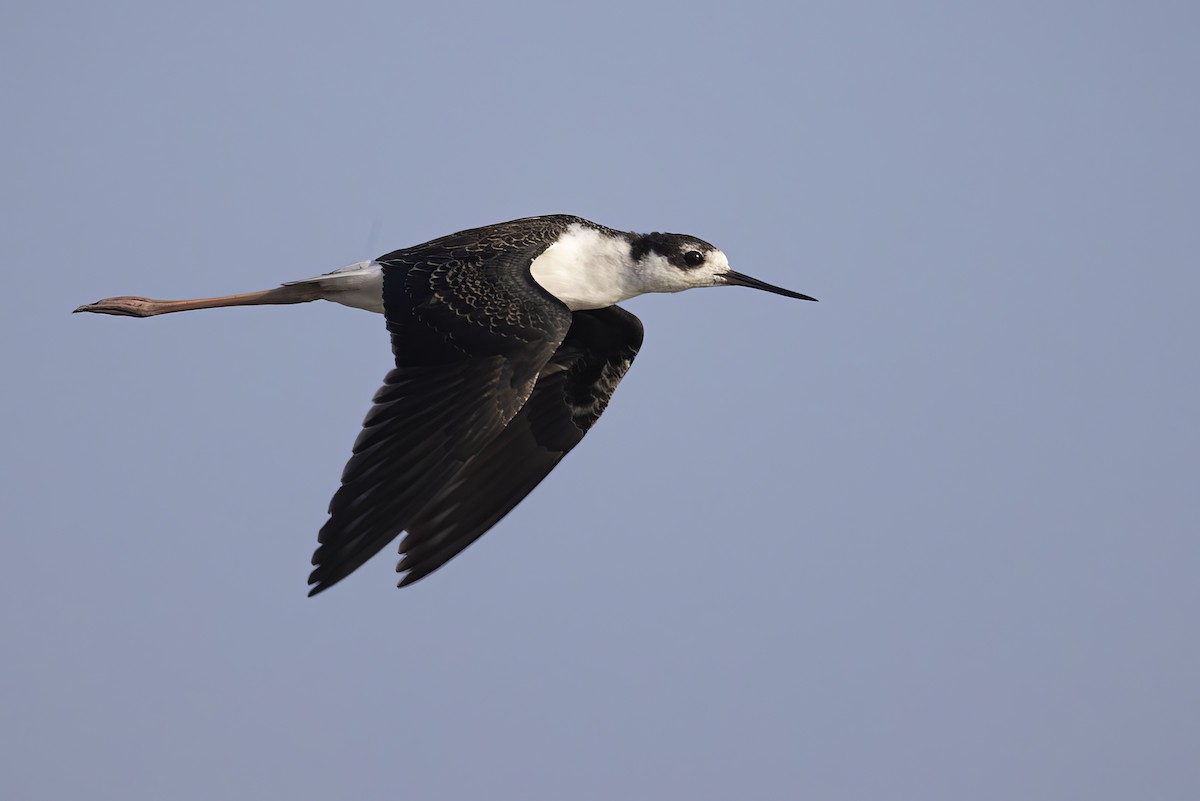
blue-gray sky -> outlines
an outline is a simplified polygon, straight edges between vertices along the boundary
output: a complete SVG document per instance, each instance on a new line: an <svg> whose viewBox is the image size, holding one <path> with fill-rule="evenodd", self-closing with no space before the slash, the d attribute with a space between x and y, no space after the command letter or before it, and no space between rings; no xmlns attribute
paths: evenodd
<svg viewBox="0 0 1200 801"><path fill-rule="evenodd" d="M1200 11L1190 2L530 4L21 3L0 10L4 99L1 251L5 263L2 642L0 789L9 798L1033 799L1200 798L1200 424L1200 156ZM206 311L143 321L68 314L75 305L118 293L180 298L267 288L465 227L552 211L579 214L621 229L687 231L722 246L738 270L821 298L812 305L736 288L640 298L627 304L647 326L645 349L598 427L524 505L433 578L397 592L392 548L326 595L305 598L309 555L353 438L391 356L379 317L328 305Z"/></svg>

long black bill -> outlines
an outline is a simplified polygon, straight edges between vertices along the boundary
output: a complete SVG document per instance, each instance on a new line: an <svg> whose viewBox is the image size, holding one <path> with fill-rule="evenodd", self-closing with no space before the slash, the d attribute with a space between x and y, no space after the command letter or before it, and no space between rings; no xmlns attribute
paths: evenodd
<svg viewBox="0 0 1200 801"><path fill-rule="evenodd" d="M792 298L811 301L817 301L814 297L784 289L734 271L730 271L722 274L728 285L743 286L758 289Z"/></svg>

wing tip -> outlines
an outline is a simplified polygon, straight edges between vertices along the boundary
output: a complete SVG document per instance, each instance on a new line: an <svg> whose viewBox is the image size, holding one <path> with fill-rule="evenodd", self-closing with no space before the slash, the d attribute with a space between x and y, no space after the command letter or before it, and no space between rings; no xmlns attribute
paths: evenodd
<svg viewBox="0 0 1200 801"><path fill-rule="evenodd" d="M314 554L313 564L317 566L309 574L307 582L310 586L307 596L312 597L332 587L344 578L347 574L339 575L333 571L329 565L322 565Z"/></svg>
<svg viewBox="0 0 1200 801"><path fill-rule="evenodd" d="M414 572L410 572L402 578L395 586L399 589L409 586L428 575Z"/></svg>

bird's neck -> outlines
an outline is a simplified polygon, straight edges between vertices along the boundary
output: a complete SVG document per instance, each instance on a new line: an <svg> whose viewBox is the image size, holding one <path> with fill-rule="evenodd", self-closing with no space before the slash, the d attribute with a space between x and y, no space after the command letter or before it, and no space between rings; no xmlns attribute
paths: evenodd
<svg viewBox="0 0 1200 801"><path fill-rule="evenodd" d="M578 225L571 228L532 263L531 274L538 283L574 311L607 307L652 290L645 285L645 278L631 254L630 242L625 238Z"/></svg>

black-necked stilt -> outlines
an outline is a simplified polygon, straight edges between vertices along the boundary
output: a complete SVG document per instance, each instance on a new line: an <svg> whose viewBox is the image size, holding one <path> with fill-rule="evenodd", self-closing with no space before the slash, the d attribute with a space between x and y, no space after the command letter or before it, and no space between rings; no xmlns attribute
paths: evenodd
<svg viewBox="0 0 1200 801"><path fill-rule="evenodd" d="M601 415L640 347L643 331L639 318L613 304L641 294L726 285L747 286L806 301L814 298L765 283L731 270L724 252L693 236L663 233L639 234L617 231L574 216L554 215L521 219L463 231L313 278L265 291L207 299L161 300L125 296L105 299L74 310L137 317L223 306L296 303L324 299L385 315L396 363L376 395L317 540L310 596L342 580L401 533L400 587L431 574L488 530L530 492L581 439Z"/></svg>

